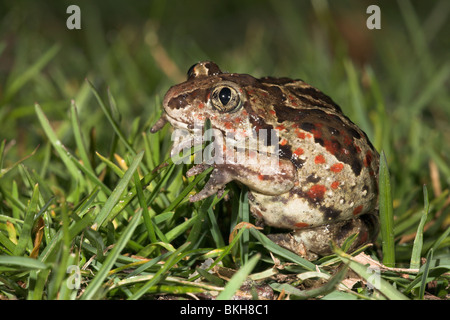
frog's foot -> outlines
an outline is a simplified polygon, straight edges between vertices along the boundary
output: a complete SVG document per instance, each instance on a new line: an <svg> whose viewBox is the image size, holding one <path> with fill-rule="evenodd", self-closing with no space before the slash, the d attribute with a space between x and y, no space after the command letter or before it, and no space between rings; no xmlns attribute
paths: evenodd
<svg viewBox="0 0 450 320"><path fill-rule="evenodd" d="M195 202L206 198L217 193L217 196L220 197L223 193L226 184L234 179L233 177L228 171L215 168L211 173L210 177L208 181L202 190L196 194L190 197L190 202ZM202 172L210 167L210 165L204 164L200 164L193 167L187 171L187 176L191 176L196 175Z"/></svg>
<svg viewBox="0 0 450 320"><path fill-rule="evenodd" d="M267 235L270 239L279 245L303 257L308 260L314 260L321 256L329 255L333 253L329 244L332 241L341 247L346 239L354 234L358 234L356 238L351 245L349 249L350 252L364 244L374 241L378 233L378 216L374 214L366 214L356 218L325 225L297 230L290 233Z"/></svg>

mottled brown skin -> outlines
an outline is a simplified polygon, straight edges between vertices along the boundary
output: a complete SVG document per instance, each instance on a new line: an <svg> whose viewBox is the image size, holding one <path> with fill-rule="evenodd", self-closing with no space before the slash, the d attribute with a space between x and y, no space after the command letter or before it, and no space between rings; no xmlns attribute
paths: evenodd
<svg viewBox="0 0 450 320"><path fill-rule="evenodd" d="M379 155L364 132L348 119L334 101L317 89L300 80L269 77L258 79L246 74L223 73L215 63L207 61L198 63L188 70L188 80L169 89L163 101L164 113L152 129L152 133L158 130L168 121L176 128L192 131L195 122L210 120L212 128L218 132L246 136L249 141L256 140L251 131L260 132L264 129L269 133L255 151L258 155L259 162L201 164L188 171L188 175L195 175L209 167L215 167L205 188L192 197L190 201L198 201L223 190L227 183L234 180L248 186L250 209L259 222L274 227L294 231L270 236L275 242L309 259L330 253L329 241L335 241L339 246L350 235L358 233L358 237L353 243L352 249L373 240L378 231L378 199L377 178L379 162ZM261 156L262 153L279 154L278 166ZM220 140L215 142L220 150L239 152ZM175 150L183 146L183 142L173 146Z"/></svg>

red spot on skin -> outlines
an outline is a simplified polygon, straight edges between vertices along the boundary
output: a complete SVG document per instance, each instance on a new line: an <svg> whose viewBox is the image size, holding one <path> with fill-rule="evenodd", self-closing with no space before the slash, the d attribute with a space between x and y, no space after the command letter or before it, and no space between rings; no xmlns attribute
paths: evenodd
<svg viewBox="0 0 450 320"><path fill-rule="evenodd" d="M233 128L233 124L230 122L225 122L224 124L227 129L232 129Z"/></svg>
<svg viewBox="0 0 450 320"><path fill-rule="evenodd" d="M305 135L308 137L306 138L311 138L313 136L310 134Z"/></svg>
<svg viewBox="0 0 450 320"><path fill-rule="evenodd" d="M341 163L337 163L335 164L330 167L330 171L337 173L341 171L344 167L345 166Z"/></svg>
<svg viewBox="0 0 450 320"><path fill-rule="evenodd" d="M287 140L283 139L282 139L280 143L282 146L286 145L287 144Z"/></svg>
<svg viewBox="0 0 450 320"><path fill-rule="evenodd" d="M266 175L260 175L262 174L258 175L258 179L261 180L265 180L266 179Z"/></svg>
<svg viewBox="0 0 450 320"><path fill-rule="evenodd" d="M322 132L320 130L314 129L312 130L311 131L315 139L318 139L322 137Z"/></svg>
<svg viewBox="0 0 450 320"><path fill-rule="evenodd" d="M304 132L301 132L297 129L296 128L296 133L298 138L303 139L305 139L306 136Z"/></svg>
<svg viewBox="0 0 450 320"><path fill-rule="evenodd" d="M337 189L339 187L340 183L339 181L335 181L331 184L331 188L333 189Z"/></svg>
<svg viewBox="0 0 450 320"><path fill-rule="evenodd" d="M295 223L294 226L297 228L304 228L309 226L309 224L301 222L297 222L299 223Z"/></svg>
<svg viewBox="0 0 450 320"><path fill-rule="evenodd" d="M334 155L338 152L340 151L339 148L339 144L334 142L334 141L329 140L325 140L324 142L324 146L328 152Z"/></svg>
<svg viewBox="0 0 450 320"><path fill-rule="evenodd" d="M313 185L307 193L308 197L312 199L318 200L322 200L326 191L326 187L323 185Z"/></svg>
<svg viewBox="0 0 450 320"><path fill-rule="evenodd" d="M273 110L269 110L269 113L273 115L276 115L276 112Z"/></svg>
<svg viewBox="0 0 450 320"><path fill-rule="evenodd" d="M279 130L282 131L280 130L285 130L285 126L284 125L280 125L276 127L275 128L275 129Z"/></svg>
<svg viewBox="0 0 450 320"><path fill-rule="evenodd" d="M209 100L210 98L210 94L212 93L209 92L206 97L206 100Z"/></svg>
<svg viewBox="0 0 450 320"><path fill-rule="evenodd" d="M297 148L294 152L295 155L299 156L303 154L304 152L305 151L301 148Z"/></svg>
<svg viewBox="0 0 450 320"><path fill-rule="evenodd" d="M354 216L355 214L355 216L362 212L363 206L364 205L361 205L359 206L355 208L354 207L353 214Z"/></svg>
<svg viewBox="0 0 450 320"><path fill-rule="evenodd" d="M323 155L321 153L319 156L318 154L315 158L315 163L318 164L323 164L325 163L325 159Z"/></svg>
<svg viewBox="0 0 450 320"><path fill-rule="evenodd" d="M343 135L344 138L343 139L344 144L349 145L351 145L353 141L353 137L352 139L349 135Z"/></svg>
<svg viewBox="0 0 450 320"><path fill-rule="evenodd" d="M372 158L373 156L370 150L366 153L366 155L363 161L365 167L369 167L372 161Z"/></svg>
<svg viewBox="0 0 450 320"><path fill-rule="evenodd" d="M204 108L204 104L203 103L199 103L198 107L199 109L203 109Z"/></svg>

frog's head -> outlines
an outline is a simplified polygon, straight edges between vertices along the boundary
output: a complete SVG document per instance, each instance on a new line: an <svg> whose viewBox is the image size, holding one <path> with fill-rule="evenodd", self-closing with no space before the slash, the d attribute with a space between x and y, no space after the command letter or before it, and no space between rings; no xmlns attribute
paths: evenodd
<svg viewBox="0 0 450 320"><path fill-rule="evenodd" d="M249 120L248 110L246 111L248 104L247 89L250 87L260 86L258 80L247 74L243 74L223 73L215 63L208 61L204 61L196 64L189 68L186 81L174 86L169 89L164 98L163 102L164 112L160 119L153 127L150 131L155 132L162 128L166 122L170 122L174 128L181 128L191 130L196 125L203 125L206 119L210 120L211 126L224 132L248 128Z"/></svg>

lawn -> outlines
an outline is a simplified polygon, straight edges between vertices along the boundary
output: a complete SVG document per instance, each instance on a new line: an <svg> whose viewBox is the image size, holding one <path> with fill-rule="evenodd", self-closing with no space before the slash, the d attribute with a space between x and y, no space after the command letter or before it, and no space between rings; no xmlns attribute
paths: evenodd
<svg viewBox="0 0 450 320"><path fill-rule="evenodd" d="M79 1L81 29L69 29L66 23L73 13L65 11L72 3L21 0L0 2L0 299L52 300L62 299L230 299L236 295L248 299L449 299L450 259L450 53L450 3L446 1L380 1L380 29L367 29L367 1L206 1L159 1L105 2ZM348 117L365 131L381 155L380 188L381 231L376 243L351 253L336 247L334 255L310 262L274 244L255 226L249 211L246 190L231 182L223 195L191 204L189 196L200 190L207 180L209 171L187 179L188 165L173 165L170 154L172 128L168 125L153 135L149 130L161 114L164 94L173 85L184 81L189 67L200 60L213 60L224 70L262 77L268 75L303 79L332 97Z"/></svg>

